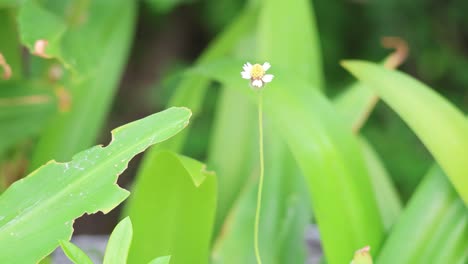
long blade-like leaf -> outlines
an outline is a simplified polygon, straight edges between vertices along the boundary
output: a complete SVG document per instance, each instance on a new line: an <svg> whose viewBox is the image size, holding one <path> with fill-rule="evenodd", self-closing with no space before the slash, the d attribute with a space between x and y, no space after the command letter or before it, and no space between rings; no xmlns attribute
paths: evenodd
<svg viewBox="0 0 468 264"><path fill-rule="evenodd" d="M331 104L319 91L311 89L308 97L299 96L291 87L308 85L299 79L276 70L272 71L276 76L274 81L266 86L263 94L265 110L289 146L307 180L315 215L318 222L326 256L329 263L344 263L351 259L355 250L363 245L370 244L372 248L378 248L383 236L383 225L377 207L370 181L356 137L342 124L340 116L336 113ZM234 61L221 61L196 69L196 72L210 76L225 83L229 87L234 87L251 97L255 96L246 82L239 77L239 66L244 62ZM304 86L296 91L305 91Z"/></svg>
<svg viewBox="0 0 468 264"><path fill-rule="evenodd" d="M313 88L321 88L323 84L322 60L321 56L320 43L318 36L313 9L310 1L306 0L270 0L263 1L259 19L259 51L262 59L270 61L276 67L280 67L290 69L296 77L311 83ZM294 89L301 89L301 87L294 87Z"/></svg>
<svg viewBox="0 0 468 264"><path fill-rule="evenodd" d="M467 205L468 203L468 174L466 168L468 161L468 123L463 114L445 99L424 84L400 72L388 70L381 66L369 62L359 61L348 61L343 63L344 67L369 87L377 91L380 96L414 131L429 150L444 170Z"/></svg>
<svg viewBox="0 0 468 264"><path fill-rule="evenodd" d="M150 146L166 139L176 134L187 125L191 112L185 108L172 108L162 112L117 128L113 132L113 141L106 147L96 146L75 155L72 161L65 163L50 162L33 172L27 177L16 182L0 196L0 248L7 249L0 252L0 263L35 263L54 249L58 244L58 240L67 240L71 237L74 219L85 213L91 214L100 211L107 213L124 200L128 195L128 191L122 189L115 184L117 177L127 166L130 159Z"/></svg>
<svg viewBox="0 0 468 264"><path fill-rule="evenodd" d="M262 207L260 221L259 240L260 254L264 263L305 263L306 251L304 241L304 233L310 217L310 206L307 199L307 191L302 175L296 171L297 165L280 137L274 133L270 126L265 129L272 132L267 134L265 148L265 158L266 164L264 188L262 198ZM216 242L213 254L213 263L225 264L244 263L255 263L253 239L255 208L257 193L257 177L251 177L251 181L246 181L245 186L229 215Z"/></svg>
<svg viewBox="0 0 468 264"><path fill-rule="evenodd" d="M159 151L146 158L137 176L137 180L132 190L132 195L127 205L126 212L131 218L134 224L134 236L129 255L129 263L146 263L157 256L171 255L171 263L175 264L196 263L208 263L212 231L216 207L216 179L214 174L206 171L205 165L189 158L165 151Z"/></svg>
<svg viewBox="0 0 468 264"><path fill-rule="evenodd" d="M64 240L63 239L60 243L62 249L66 256L75 264L93 264L93 263L89 257L78 247L72 243Z"/></svg>
<svg viewBox="0 0 468 264"><path fill-rule="evenodd" d="M110 236L106 249L103 264L126 264L133 233L132 224L130 218L126 217L117 225Z"/></svg>
<svg viewBox="0 0 468 264"><path fill-rule="evenodd" d="M399 263L403 264L418 263L466 263L468 256L467 250L468 246L468 210L461 199L454 190L450 183L440 168L434 167L427 175L416 191L391 232L378 257L377 263L388 264Z"/></svg>

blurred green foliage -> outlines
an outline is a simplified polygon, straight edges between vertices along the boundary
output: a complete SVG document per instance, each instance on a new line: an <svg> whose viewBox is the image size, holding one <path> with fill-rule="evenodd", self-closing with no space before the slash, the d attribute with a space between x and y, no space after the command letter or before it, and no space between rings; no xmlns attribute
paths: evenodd
<svg viewBox="0 0 468 264"><path fill-rule="evenodd" d="M275 80L265 88L265 189L260 221L260 250L265 263L304 263L308 256L303 236L306 225L317 223L327 263L345 263L352 259L353 252L369 244L374 259L383 263L465 262L468 257L468 211L466 209L467 124L463 114L468 111L468 1L392 0L0 0L0 50L13 72L10 80L0 80L0 245L24 240L24 247L9 251L35 261L49 252L60 242L57 239L69 239L72 220L85 212L97 212L97 205L111 200L110 205L100 207L105 213L123 201L128 193L119 189L120 194L99 190L92 185L117 174L107 160L91 158L106 173L81 175L97 198L94 202L61 204L75 209L73 215L60 222L64 234L32 238L31 233L56 224L52 214L40 220L39 209L49 210L57 202L67 202L68 192L54 185L60 182L60 173L46 175L44 171L54 166L52 162L36 171L36 176L20 180L11 187L8 186L51 159L70 160L75 153L92 146L103 135L103 127L139 118L143 114L172 106L185 106L194 111L190 126L178 135L146 152L142 162L131 164L132 171L137 171L135 184L129 188L133 195L122 214L122 218L130 214L114 229L104 262L124 262L128 255L130 263L253 263L253 220L258 171L257 124L253 92L239 75L243 62L271 62ZM408 43L409 55L400 68L404 73L396 73L374 63L348 62L343 65L360 80L356 80L338 64L344 59L363 59L379 63L392 52L382 47L381 37L397 36ZM70 242L61 241L62 248L73 261L89 262L87 255ZM156 128L177 133L182 125L169 131L159 126L171 122L170 117L154 124ZM121 149L109 154L112 162L123 152L126 158L135 155ZM31 224L20 220L31 211L39 220ZM141 132L153 124L134 126L131 134ZM130 138L125 144L140 150ZM52 201L47 191L60 194ZM78 154L72 162L89 157ZM49 239L36 249L36 241ZM8 259L8 252L0 253L0 259ZM71 183L76 189L82 186L79 181ZM40 189L40 196L32 196L33 190ZM118 130L124 138L125 129Z"/></svg>

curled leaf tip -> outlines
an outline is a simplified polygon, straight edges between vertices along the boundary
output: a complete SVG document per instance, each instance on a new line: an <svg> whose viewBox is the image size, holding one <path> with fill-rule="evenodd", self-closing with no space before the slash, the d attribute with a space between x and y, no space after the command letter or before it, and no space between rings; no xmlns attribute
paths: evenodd
<svg viewBox="0 0 468 264"><path fill-rule="evenodd" d="M399 37L390 37L388 36L381 39L381 43L383 47L391 49L395 49L395 50L388 58L385 62L384 66L390 69L394 69L401 65L406 59L408 57L409 49L407 42L403 39Z"/></svg>
<svg viewBox="0 0 468 264"><path fill-rule="evenodd" d="M4 73L3 74L3 79L6 80L10 79L12 74L12 71L10 66L6 61L2 53L0 53L0 65L3 69Z"/></svg>
<svg viewBox="0 0 468 264"><path fill-rule="evenodd" d="M46 40L40 39L42 40L37 40L34 45L34 49L33 54L40 57L48 59L49 58L51 58L51 56L47 55L45 52L46 48L48 44L48 41Z"/></svg>

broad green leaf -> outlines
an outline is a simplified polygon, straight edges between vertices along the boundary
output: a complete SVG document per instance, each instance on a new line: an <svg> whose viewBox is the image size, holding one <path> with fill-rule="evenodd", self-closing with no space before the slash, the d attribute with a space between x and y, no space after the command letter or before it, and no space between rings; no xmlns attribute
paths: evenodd
<svg viewBox="0 0 468 264"><path fill-rule="evenodd" d="M189 158L177 155L171 152L161 151L146 157L138 173L125 213L130 216L134 224L134 235L129 255L129 263L146 263L157 256L171 255L171 263L207 263L210 252L210 245L216 207L216 176L211 172L206 171L204 164Z"/></svg>
<svg viewBox="0 0 468 264"><path fill-rule="evenodd" d="M430 88L418 81L400 72L388 70L375 64L361 61L348 61L343 63L344 67L369 87L375 90L379 95L412 129L426 146L447 174L466 204L468 203L468 179L466 169L468 162L468 155L466 155L468 148L468 124L464 115L445 99Z"/></svg>
<svg viewBox="0 0 468 264"><path fill-rule="evenodd" d="M133 232L132 225L130 218L126 217L115 227L110 237L107 245L105 254L103 264L126 264L129 250L132 239Z"/></svg>
<svg viewBox="0 0 468 264"><path fill-rule="evenodd" d="M68 258L75 264L93 264L93 263L89 257L78 247L72 243L64 240L60 240L60 245L63 251Z"/></svg>
<svg viewBox="0 0 468 264"><path fill-rule="evenodd" d="M385 229L388 232L395 221L401 213L402 205L399 195L392 182L390 176L386 170L383 163L377 153L367 141L361 137L360 143L365 160L374 190L375 198L377 202ZM333 102L343 118L343 120L354 133L357 133L357 128L360 128L367 119L369 114L372 109L376 99L376 95L362 83L355 83L349 87L339 96Z"/></svg>
<svg viewBox="0 0 468 264"><path fill-rule="evenodd" d="M176 134L187 125L190 115L190 110L183 108L172 108L112 130L113 139L107 147L96 146L75 155L72 161L65 163L49 162L35 171L25 178L16 182L0 196L0 248L9 248L0 253L0 263L35 263L48 254L57 246L59 240L70 240L74 219L86 213L91 214L100 211L107 213L128 197L128 192L115 184L118 176L127 166L130 159L150 146L166 139Z"/></svg>
<svg viewBox="0 0 468 264"><path fill-rule="evenodd" d="M317 220L326 256L329 263L344 263L352 259L355 249L367 245L377 249L382 239L384 230L370 180L364 162L357 138L344 125L341 118L330 103L318 90L310 89L309 96L305 97L298 93L305 90L308 85L299 79L276 70L272 67L272 72L275 76L275 80L266 86L263 93L265 111L268 116L287 143L307 180L315 216ZM239 70L244 62L224 60L194 69L194 73L198 73L218 80L230 87L238 89L248 96L253 99L255 94L249 87L248 82L240 78ZM288 89L297 86L301 87L296 89Z"/></svg>
<svg viewBox="0 0 468 264"><path fill-rule="evenodd" d="M316 88L320 89L323 85L323 77L320 44L313 9L310 1L306 0L292 0L288 1L280 0L268 0L262 2L262 8L259 16L258 37L260 58L269 61L273 67L280 67L285 69L296 77L306 81L312 84L312 88ZM301 89L301 87L286 87L289 89Z"/></svg>
<svg viewBox="0 0 468 264"><path fill-rule="evenodd" d="M39 133L52 115L57 111L57 101L53 92L47 89L44 84L37 84L32 82L20 81L10 81L0 83L0 153L4 153L9 148L20 141L28 137Z"/></svg>
<svg viewBox="0 0 468 264"><path fill-rule="evenodd" d="M64 87L69 91L71 100L70 111L56 114L50 122L40 139L33 153L30 169L34 169L50 159L67 160L75 153L93 145L104 123L117 87L127 56L133 34L135 7L135 1L117 0L103 0L99 1L89 1L89 7L83 11L86 18L83 22L75 26L69 25L60 42L62 55L71 57L68 59L77 73L64 80ZM33 21L42 19L39 13L34 13L28 18ZM28 30L36 31L36 24L29 25ZM46 7L51 8L55 6L51 0ZM75 57L78 58L75 64L71 63ZM68 1L63 3L72 4L76 2ZM21 34L29 32L24 29ZM45 37L52 38L53 34Z"/></svg>
<svg viewBox="0 0 468 264"><path fill-rule="evenodd" d="M434 167L427 175L416 191L398 220L380 252L376 263L388 264L399 263L403 264L410 263L466 263L468 260L468 210L462 200L457 194L444 174L442 170L438 167Z"/></svg>
<svg viewBox="0 0 468 264"><path fill-rule="evenodd" d="M147 264L169 264L170 262L171 256L162 256L164 257L159 257L155 259L154 259Z"/></svg>

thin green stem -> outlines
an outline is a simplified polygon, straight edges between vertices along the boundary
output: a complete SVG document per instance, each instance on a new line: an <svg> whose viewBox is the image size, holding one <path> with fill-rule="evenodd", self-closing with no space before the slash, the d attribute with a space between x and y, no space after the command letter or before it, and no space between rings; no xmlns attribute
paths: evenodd
<svg viewBox="0 0 468 264"><path fill-rule="evenodd" d="M258 237L259 230L259 226L261 206L262 191L263 187L264 169L264 161L263 138L263 104L262 91L259 91L258 98L258 114L259 136L259 144L260 166L260 173L258 189L257 200L254 231L254 243L256 259L258 264L262 263L259 250L259 235Z"/></svg>

